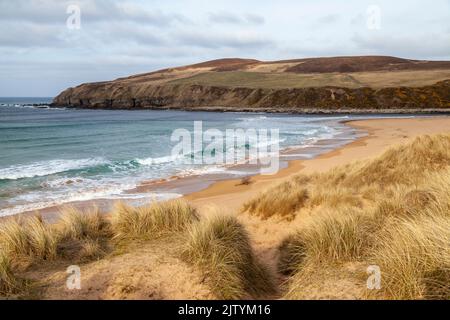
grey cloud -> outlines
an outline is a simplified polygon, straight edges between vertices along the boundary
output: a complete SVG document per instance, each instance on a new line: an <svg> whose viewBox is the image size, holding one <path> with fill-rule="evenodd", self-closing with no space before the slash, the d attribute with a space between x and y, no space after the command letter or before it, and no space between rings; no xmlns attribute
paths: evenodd
<svg viewBox="0 0 450 320"><path fill-rule="evenodd" d="M0 47L33 48L39 47L44 48L69 48L75 45L98 47L102 45L116 45L122 43L133 43L140 44L144 46L159 46L165 44L165 39L160 34L156 28L145 26L137 26L133 23L124 22L120 23L100 23L93 26L84 25L80 30L68 30L65 26L49 25L25 22L4 22L1 26L10 32L0 32Z"/></svg>
<svg viewBox="0 0 450 320"><path fill-rule="evenodd" d="M255 14L247 13L242 15L236 14L229 12L217 12L209 14L209 21L213 23L222 24L228 24L241 25L245 24L250 25L261 25L265 23L264 17Z"/></svg>
<svg viewBox="0 0 450 320"><path fill-rule="evenodd" d="M265 18L262 16L254 14L246 14L245 17L246 20L250 23L257 25L261 25L265 23Z"/></svg>
<svg viewBox="0 0 450 320"><path fill-rule="evenodd" d="M324 24L332 24L337 22L340 20L340 16L337 14L328 14L330 15L326 15L317 19L317 23L321 25Z"/></svg>
<svg viewBox="0 0 450 320"><path fill-rule="evenodd" d="M8 30L8 32L0 32L0 47L21 47L25 48L39 46L54 46L62 43L63 42L59 36L59 28L47 25L40 25L32 23L25 23L10 22L6 23L2 23L1 26L2 30Z"/></svg>
<svg viewBox="0 0 450 320"><path fill-rule="evenodd" d="M212 49L226 48L247 49L255 49L262 48L275 44L271 40L255 35L244 35L240 36L235 34L222 34L200 33L181 33L175 36L179 44Z"/></svg>
<svg viewBox="0 0 450 320"><path fill-rule="evenodd" d="M94 40L100 43L106 44L129 43L133 43L144 46L160 46L166 44L166 39L159 31L159 29L153 27L139 26L133 23L107 23L109 24L104 24L99 28L93 28L87 32Z"/></svg>
<svg viewBox="0 0 450 320"><path fill-rule="evenodd" d="M34 1L20 0L10 1L4 0L0 0L0 21L21 21L50 24L65 24L68 15L66 11L69 5L76 4L80 6L82 23L95 23L105 21L115 22L120 21L130 21L162 27L174 23L189 23L189 19L179 14L168 14L158 10L148 10L139 5L128 1L90 0L69 1L47 0Z"/></svg>
<svg viewBox="0 0 450 320"><path fill-rule="evenodd" d="M9 31L0 33L0 47L15 47L19 48L38 47L52 47L59 48L70 47L75 43L95 46L100 43L136 43L145 46L156 46L161 45L165 42L163 34L170 28L179 28L179 24L190 25L190 20L181 15L174 13L167 14L159 10L145 10L137 3L121 0L117 1L97 0L81 0L76 2L70 1L44 0L34 1L18 0L14 1L0 0L0 29ZM66 12L67 5L78 3L81 9L81 30L67 30L66 21L69 16Z"/></svg>

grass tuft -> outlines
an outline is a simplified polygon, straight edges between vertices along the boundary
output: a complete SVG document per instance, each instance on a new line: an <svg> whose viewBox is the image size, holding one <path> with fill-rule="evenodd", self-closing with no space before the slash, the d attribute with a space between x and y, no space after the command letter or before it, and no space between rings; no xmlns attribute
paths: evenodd
<svg viewBox="0 0 450 320"><path fill-rule="evenodd" d="M0 229L0 243L2 248L7 254L19 256L28 256L30 252L29 242L29 238L26 230L23 226L23 220L12 218L14 219L9 219L1 224Z"/></svg>
<svg viewBox="0 0 450 320"><path fill-rule="evenodd" d="M270 218L271 216L278 215L283 217L292 218L299 209L301 209L309 198L309 194L306 189L299 186L299 182L296 180L283 183L276 188L276 192L265 192L258 197L244 204L243 211L247 211L264 219Z"/></svg>
<svg viewBox="0 0 450 320"><path fill-rule="evenodd" d="M0 226L0 245L9 256L20 258L27 258L31 260L55 260L57 253L57 249L58 239L53 229L42 221L40 217L37 216L22 220L14 219L9 220Z"/></svg>
<svg viewBox="0 0 450 320"><path fill-rule="evenodd" d="M372 252L372 258L381 268L386 290L389 295L395 299L416 299L420 298L431 299L448 299L450 295L450 222L449 217L439 216L422 215L413 219L409 218L400 218L397 223L392 224L376 237L377 245Z"/></svg>
<svg viewBox="0 0 450 320"><path fill-rule="evenodd" d="M87 238L96 239L104 236L108 231L108 223L105 218L96 207L86 212L82 212L73 207L67 207L63 209L58 225L60 229L62 238L65 239L82 240Z"/></svg>
<svg viewBox="0 0 450 320"><path fill-rule="evenodd" d="M184 201L177 200L166 202L156 203L143 207L135 208L122 203L117 203L113 212L112 219L112 228L116 238L122 239L127 238L135 238L152 239L171 232L177 232L186 230L189 225L198 220L198 215L196 209Z"/></svg>
<svg viewBox="0 0 450 320"><path fill-rule="evenodd" d="M248 235L245 229L234 217L223 215L216 215L192 226L189 234L189 238L182 254L185 260L198 267L208 275L208 281L212 289L216 296L222 299L239 299L249 296L258 297L275 292L273 281L269 273L265 267L259 263L253 253Z"/></svg>
<svg viewBox="0 0 450 320"><path fill-rule="evenodd" d="M41 217L33 217L27 220L25 227L28 237L30 249L30 254L35 258L43 260L54 260L57 256L58 237L57 237L56 233L50 225L44 223Z"/></svg>
<svg viewBox="0 0 450 320"><path fill-rule="evenodd" d="M23 291L24 287L24 283L16 277L12 270L11 262L7 255L0 253L0 295L6 297L12 295L17 294Z"/></svg>

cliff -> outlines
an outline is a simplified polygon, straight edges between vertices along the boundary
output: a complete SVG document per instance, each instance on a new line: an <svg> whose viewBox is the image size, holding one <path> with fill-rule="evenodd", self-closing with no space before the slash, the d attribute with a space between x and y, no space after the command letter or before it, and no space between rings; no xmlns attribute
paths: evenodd
<svg viewBox="0 0 450 320"><path fill-rule="evenodd" d="M83 84L77 87L65 90L54 99L54 105L83 108L136 109L234 110L239 111L298 112L323 112L412 111L450 111L450 62L423 61L411 60L389 57L340 57L264 62L240 59L222 59L179 68L167 69L106 82Z"/></svg>

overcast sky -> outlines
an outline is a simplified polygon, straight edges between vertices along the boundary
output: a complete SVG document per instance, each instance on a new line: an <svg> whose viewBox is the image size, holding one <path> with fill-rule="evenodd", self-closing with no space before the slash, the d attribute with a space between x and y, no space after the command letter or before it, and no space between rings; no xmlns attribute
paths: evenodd
<svg viewBox="0 0 450 320"><path fill-rule="evenodd" d="M87 0L75 1L53 0L0 0L0 96L54 96L64 89L85 82L114 79L123 76L224 57L237 57L270 60L324 56L357 55L390 55L408 58L440 60L450 60L450 0L363 1L359 0L336 1L322 0L317 1L283 0L272 1L258 0L149 0ZM67 28L68 5L78 5L81 12L81 29Z"/></svg>

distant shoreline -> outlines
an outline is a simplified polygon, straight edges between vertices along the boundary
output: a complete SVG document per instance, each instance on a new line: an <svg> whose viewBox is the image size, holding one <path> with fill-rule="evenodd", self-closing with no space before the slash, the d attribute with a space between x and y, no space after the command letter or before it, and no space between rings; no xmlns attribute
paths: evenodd
<svg viewBox="0 0 450 320"><path fill-rule="evenodd" d="M308 108L299 109L291 108L247 108L225 107L197 107L193 108L185 107L147 107L137 108L117 107L111 108L103 107L99 108L95 107L66 106L57 104L49 104L50 108L62 108L85 110L107 110L130 111L143 111L147 110L152 111L176 111L199 112L222 112L226 113L230 112L235 113L259 113L282 114L305 115L387 115L450 115L450 109L437 109L433 108L427 109L344 109L336 110L330 109ZM42 104L34 106L36 107L43 106Z"/></svg>

